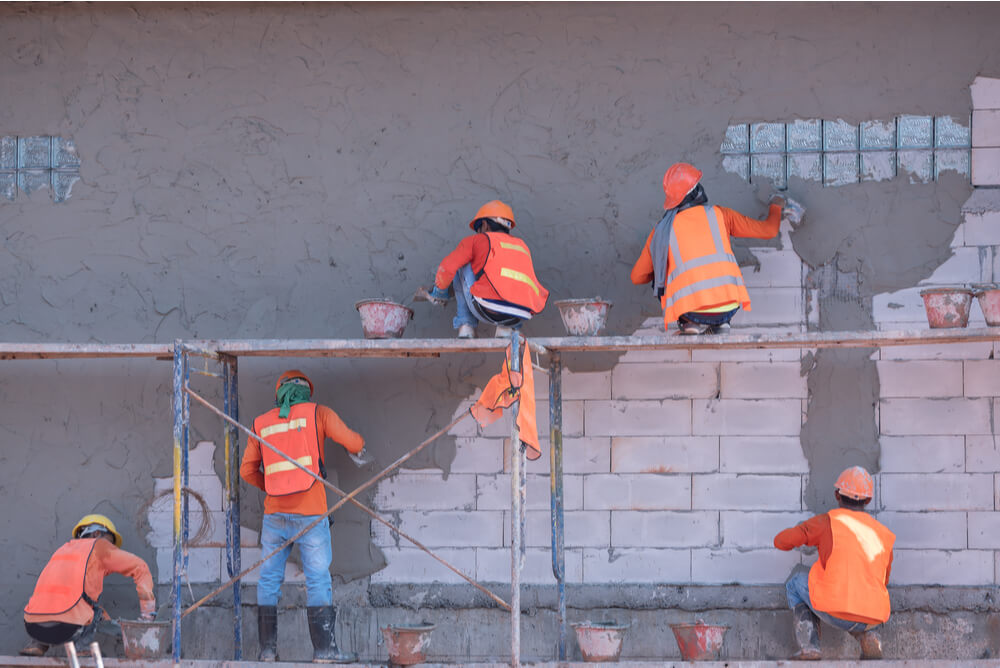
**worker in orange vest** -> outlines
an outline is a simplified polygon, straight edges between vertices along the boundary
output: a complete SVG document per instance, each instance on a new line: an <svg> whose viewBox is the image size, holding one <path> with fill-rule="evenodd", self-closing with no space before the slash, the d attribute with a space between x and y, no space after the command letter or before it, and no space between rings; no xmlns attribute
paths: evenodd
<svg viewBox="0 0 1000 668"><path fill-rule="evenodd" d="M702 171L686 163L676 163L667 170L663 179L665 213L648 236L642 251L631 272L631 281L637 285L651 283L656 297L660 299L664 314L665 327L676 320L682 334L716 333L725 330L740 307L750 311L751 305L739 266L731 248L730 236L768 239L778 235L784 201L773 197L767 218L762 221L749 218L731 209L708 205L708 199L701 182Z"/></svg>
<svg viewBox="0 0 1000 668"><path fill-rule="evenodd" d="M280 375L275 387L276 407L255 418L253 432L312 472L325 478L324 445L326 437L332 439L363 461L365 440L349 428L331 408L311 401L314 388L312 381L302 371L290 370ZM266 492L261 537L262 553L269 554L328 510L326 487L313 477L250 437L239 470L244 481ZM335 640L336 610L333 605L331 576L332 546L329 522L321 522L294 542L299 548L307 589L307 619L314 652L313 661L323 663L349 663L357 660L357 653L340 651ZM277 661L277 607L287 559L291 551L290 545L262 565L257 586L259 661Z"/></svg>
<svg viewBox="0 0 1000 668"><path fill-rule="evenodd" d="M863 659L880 659L882 655L881 640L874 629L889 619L891 608L887 589L893 556L894 534L863 510L873 497L874 485L871 475L863 467L855 466L842 472L835 483L835 497L840 507L779 532L774 539L775 548L787 551L800 546L818 547L818 559L808 571L799 565L785 582L788 603L793 612L794 633L800 650L791 658L801 660L818 660L822 657L819 645L819 623L821 619L834 627L848 632L860 642Z"/></svg>
<svg viewBox="0 0 1000 668"><path fill-rule="evenodd" d="M79 646L78 654L87 656L98 622L109 617L98 604L105 576L113 572L133 578L139 602L141 620L151 620L155 617L156 605L150 569L140 557L121 549L122 537L111 520L104 515L88 514L73 527L71 540L56 550L40 574L32 595L24 610L24 624L31 641L19 653L28 656L43 656L50 646L76 641Z"/></svg>
<svg viewBox="0 0 1000 668"><path fill-rule="evenodd" d="M543 310L549 294L536 278L529 249L525 242L512 236L511 231L516 224L511 207L499 200L493 200L481 206L468 226L476 233L462 239L456 248L441 261L436 273L433 289L429 292L421 286L416 297L444 306L449 298L448 287L453 285L456 298L457 313L452 326L458 330L458 338L475 338L477 322L497 325L496 337L509 335L511 329L519 329L524 322Z"/></svg>

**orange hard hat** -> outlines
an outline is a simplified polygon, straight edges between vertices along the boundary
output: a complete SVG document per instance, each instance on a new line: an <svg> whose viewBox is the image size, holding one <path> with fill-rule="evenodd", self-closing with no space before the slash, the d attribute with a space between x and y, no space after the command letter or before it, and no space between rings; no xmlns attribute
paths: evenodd
<svg viewBox="0 0 1000 668"><path fill-rule="evenodd" d="M515 225L514 215L511 207L499 200L492 200L481 206L474 217L469 224L470 229L475 229L475 222L482 218L502 218L510 221L512 229Z"/></svg>
<svg viewBox="0 0 1000 668"><path fill-rule="evenodd" d="M869 499L873 498L874 488L873 478L867 470L859 466L854 466L843 471L838 478L835 484L835 489L843 496L857 500Z"/></svg>
<svg viewBox="0 0 1000 668"><path fill-rule="evenodd" d="M310 390L311 395L314 391L314 387L312 382L302 371L292 369L294 370L289 370L282 373L277 382L275 388L276 400L277 398L277 393L282 384L289 380L298 379L304 379L308 385Z"/></svg>
<svg viewBox="0 0 1000 668"><path fill-rule="evenodd" d="M690 164L684 163L676 163L666 170L663 181L663 185L665 196L664 209L670 209L678 206L685 197L689 193L696 187L702 176L702 172Z"/></svg>

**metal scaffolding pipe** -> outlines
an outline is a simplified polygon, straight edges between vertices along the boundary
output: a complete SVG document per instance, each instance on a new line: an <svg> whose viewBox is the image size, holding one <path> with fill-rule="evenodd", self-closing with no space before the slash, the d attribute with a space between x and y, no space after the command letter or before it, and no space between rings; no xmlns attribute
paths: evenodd
<svg viewBox="0 0 1000 668"><path fill-rule="evenodd" d="M551 521L551 550L553 574L557 582L559 630L558 647L558 661L565 661L567 648L567 625L565 575L563 479L563 444L562 423L561 356L558 351L552 351L550 355L549 378L550 442L550 499Z"/></svg>
<svg viewBox="0 0 1000 668"><path fill-rule="evenodd" d="M177 340L174 347L173 374L173 406L174 414L173 437L173 489L174 493L173 528L173 659L175 668L180 665L181 645L181 580L183 560L182 509L182 471L184 460L183 447L184 417L183 413L184 399L184 368L186 364L186 358L181 341Z"/></svg>
<svg viewBox="0 0 1000 668"><path fill-rule="evenodd" d="M227 553L227 573L231 577L240 573L241 567L240 492L239 479L240 454L238 437L239 431L229 423L224 422L225 459L226 463L226 531ZM223 375L224 412L237 423L239 418L238 383L238 358L222 355ZM242 659L242 624L241 581L238 577L233 585L234 660L238 661Z"/></svg>
<svg viewBox="0 0 1000 668"><path fill-rule="evenodd" d="M518 423L520 400L513 402L510 410L511 432L511 488L512 492L511 531L512 540L511 547L511 668L518 668L520 664L521 627L520 620L520 576L524 561L525 549L524 545L525 519L524 507L526 498L525 455L520 438ZM511 334L510 355L510 374L517 374L521 369L520 334L514 329Z"/></svg>

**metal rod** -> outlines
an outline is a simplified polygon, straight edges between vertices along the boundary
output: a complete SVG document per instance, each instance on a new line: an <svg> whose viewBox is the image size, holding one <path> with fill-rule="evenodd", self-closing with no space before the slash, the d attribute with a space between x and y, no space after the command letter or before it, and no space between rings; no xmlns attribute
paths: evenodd
<svg viewBox="0 0 1000 668"><path fill-rule="evenodd" d="M225 441L227 501L226 533L227 547L227 573L231 577L241 572L240 487L238 474L240 457L239 442L239 431L228 422L224 422L224 437ZM238 378L238 358L223 355L224 412L238 423L239 415ZM242 660L242 624L241 581L238 577L233 585L233 606L234 660L238 661Z"/></svg>
<svg viewBox="0 0 1000 668"><path fill-rule="evenodd" d="M550 460L551 553L553 574L557 582L558 594L559 637L558 642L558 661L566 661L567 641L566 591L565 582L564 521L563 439L562 427L561 354L557 351L551 351L549 359Z"/></svg>
<svg viewBox="0 0 1000 668"><path fill-rule="evenodd" d="M64 648L71 668L80 668L79 660L76 651L74 643L72 641L64 643Z"/></svg>
<svg viewBox="0 0 1000 668"><path fill-rule="evenodd" d="M181 513L182 509L181 476L183 460L182 444L183 436L184 375L183 370L186 357L183 351L181 340L176 340L174 346L173 375L173 406L174 414L173 437L173 475L174 497L173 520L173 635L173 660L175 668L180 665L181 651L181 582L183 557L182 552L182 530Z"/></svg>
<svg viewBox="0 0 1000 668"><path fill-rule="evenodd" d="M524 513L525 493L524 463L525 455L521 444L517 419L520 401L511 404L510 418L511 422L511 511L511 650L511 668L518 668L520 664L521 631L520 624L520 575L524 557L524 543L525 517ZM518 330L513 330L511 335L509 369L511 374L519 373L521 367L520 336Z"/></svg>
<svg viewBox="0 0 1000 668"><path fill-rule="evenodd" d="M183 422L183 440L182 485L185 490L190 488L190 397L186 392L183 396L182 416ZM189 563L190 511L190 495L185 493L182 499L182 521L183 525L182 534L183 569L184 573L188 573ZM184 380L184 386L188 387L190 380L191 365L187 350L183 350L184 360L183 366Z"/></svg>
<svg viewBox="0 0 1000 668"><path fill-rule="evenodd" d="M191 389L185 387L185 391L210 410L286 460L292 463L343 498L326 512L289 539L285 543L234 578L208 594L184 611L184 617L229 586L237 579L252 571L302 536L346 503L350 502L374 519L386 526L395 533L407 540L488 596L504 609L509 609L509 604L449 563L438 556L417 540L382 518L366 506L353 498L416 454L471 413L464 412L408 453L402 456L364 484L348 494L303 466L264 439L258 436L241 424L231 419Z"/></svg>
<svg viewBox="0 0 1000 668"><path fill-rule="evenodd" d="M96 641L92 641L90 645L91 652L95 662L95 668L104 668L104 664L103 659L99 645Z"/></svg>

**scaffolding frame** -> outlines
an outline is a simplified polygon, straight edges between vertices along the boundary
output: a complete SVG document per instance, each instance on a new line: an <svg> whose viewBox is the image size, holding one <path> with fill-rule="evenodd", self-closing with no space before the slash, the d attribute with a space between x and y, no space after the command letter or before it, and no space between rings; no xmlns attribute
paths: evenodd
<svg viewBox="0 0 1000 668"><path fill-rule="evenodd" d="M190 398L186 391L192 371L189 356L193 355L220 363L221 371L193 370L198 374L220 378L223 382L223 412L238 423L238 357L249 356L383 358L438 357L442 354L503 352L509 343L502 339L459 340L455 339L334 339L178 340L171 344L0 343L0 360L53 359L148 358L173 361L174 538L173 583L174 614L173 665L180 666L181 642L181 580L186 567L189 531L189 507L182 489L187 487L189 471ZM534 352L548 355L550 430L550 494L552 570L557 583L559 624L558 661L565 661L567 649L562 456L562 352L657 350L715 350L789 348L864 348L1000 341L1000 328L884 331L739 333L706 337L656 336L566 337L535 337L528 342ZM511 480L512 484L511 601L511 666L520 666L520 570L523 564L525 457L517 432L515 404L512 417ZM224 426L227 569L232 577L240 573L239 475L238 429L227 421ZM233 583L234 660L242 659L240 579ZM519 339L515 332L509 344L516 346Z"/></svg>

